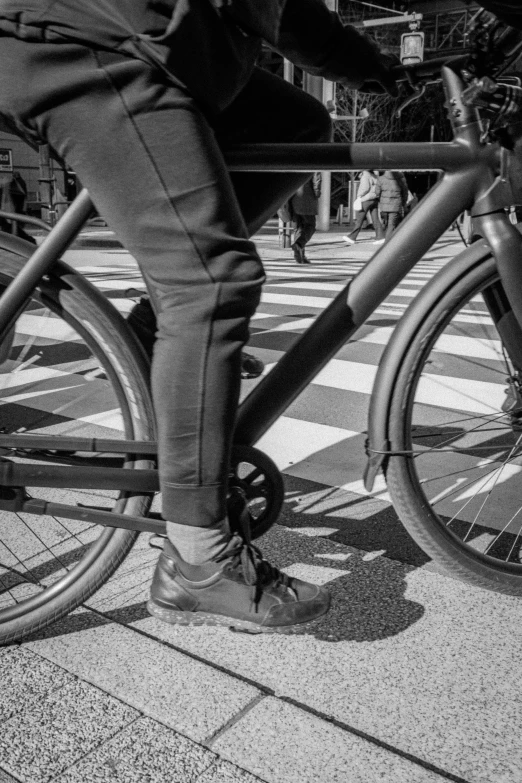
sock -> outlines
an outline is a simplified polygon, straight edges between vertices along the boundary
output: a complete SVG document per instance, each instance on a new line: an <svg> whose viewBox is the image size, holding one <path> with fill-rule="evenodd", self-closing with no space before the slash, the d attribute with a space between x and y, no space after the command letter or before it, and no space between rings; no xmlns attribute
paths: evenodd
<svg viewBox="0 0 522 783"><path fill-rule="evenodd" d="M231 537L228 518L218 522L211 528L203 528L167 521L167 528L168 538L185 562L194 565L200 565L213 560L225 549Z"/></svg>

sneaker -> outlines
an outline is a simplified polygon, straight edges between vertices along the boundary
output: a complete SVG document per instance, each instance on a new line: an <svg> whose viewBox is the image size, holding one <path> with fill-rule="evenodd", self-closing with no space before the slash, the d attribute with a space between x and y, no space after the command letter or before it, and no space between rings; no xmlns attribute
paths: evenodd
<svg viewBox="0 0 522 783"><path fill-rule="evenodd" d="M343 235L342 239L348 244L350 245L355 244L355 240L350 237L347 235Z"/></svg>
<svg viewBox="0 0 522 783"><path fill-rule="evenodd" d="M373 241L374 246L375 245L382 245L385 241L385 239L383 238Z"/></svg>
<svg viewBox="0 0 522 783"><path fill-rule="evenodd" d="M183 561L168 539L156 567L147 608L151 615L169 624L194 625L219 625L250 633L287 632L296 626L311 622L329 611L330 594L323 588L286 575L263 559L259 550L236 533L232 537L225 550L216 560L206 564L193 566Z"/></svg>
<svg viewBox="0 0 522 783"><path fill-rule="evenodd" d="M156 317L148 297L141 297L139 301L131 310L127 318L127 322L137 337L149 358L152 359L153 349L156 338ZM256 357L243 351L241 354L241 377L244 379L250 379L258 377L263 373L265 366L263 362Z"/></svg>

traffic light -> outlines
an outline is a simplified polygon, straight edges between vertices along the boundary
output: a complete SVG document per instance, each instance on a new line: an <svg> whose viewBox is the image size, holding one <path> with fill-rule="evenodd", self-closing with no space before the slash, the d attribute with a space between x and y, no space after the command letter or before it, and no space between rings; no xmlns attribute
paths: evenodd
<svg viewBox="0 0 522 783"><path fill-rule="evenodd" d="M402 34L401 39L401 47L400 60L403 65L415 64L423 61L424 55L424 33L417 30L411 32Z"/></svg>

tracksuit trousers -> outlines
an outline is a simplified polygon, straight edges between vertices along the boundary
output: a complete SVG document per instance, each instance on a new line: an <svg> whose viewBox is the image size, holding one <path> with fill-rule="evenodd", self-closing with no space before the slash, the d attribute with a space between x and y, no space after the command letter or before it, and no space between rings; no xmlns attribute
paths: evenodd
<svg viewBox="0 0 522 783"><path fill-rule="evenodd" d="M59 158L67 162L90 193L95 206L139 264L157 314L158 332L152 367L152 390L157 426L163 515L167 521L209 528L226 516L227 473L240 384L240 350L249 337L248 323L258 304L265 272L250 237L306 179L307 174L228 174L221 151L228 144L244 142L313 142L330 140L330 117L320 103L277 77L256 68L239 97L218 117L209 121L188 92L168 81L162 73L140 61L74 44L41 44L3 38L0 53L0 115L34 144L48 143Z"/></svg>

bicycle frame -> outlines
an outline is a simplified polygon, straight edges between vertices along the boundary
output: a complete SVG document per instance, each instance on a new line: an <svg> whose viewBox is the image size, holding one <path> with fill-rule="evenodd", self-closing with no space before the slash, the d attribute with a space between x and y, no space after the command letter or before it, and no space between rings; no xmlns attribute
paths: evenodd
<svg viewBox="0 0 522 783"><path fill-rule="evenodd" d="M496 258L500 274L518 323L522 322L522 237L505 216L504 208L512 202L506 179L507 152L495 144L483 144L479 114L461 102L462 81L448 66L441 70L456 140L448 143L306 144L242 146L229 151L226 156L230 171L348 171L365 169L444 170L442 178L356 276L347 285L240 405L234 440L239 445L254 445L258 440L383 301L465 209L471 209ZM157 472L95 467L91 464L79 467L22 465L0 460L0 487L53 486L153 492L159 489ZM23 270L0 297L0 339L6 333L38 282L71 244L91 214L93 206L88 193L84 189L28 261ZM156 453L156 443L23 435L0 435L0 448L38 448L49 451L150 455ZM15 493L13 500L0 500L0 507L37 514L51 514L125 528L162 532L164 522L23 498ZM385 443L385 412L372 408L371 432L375 443Z"/></svg>

